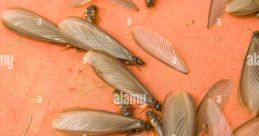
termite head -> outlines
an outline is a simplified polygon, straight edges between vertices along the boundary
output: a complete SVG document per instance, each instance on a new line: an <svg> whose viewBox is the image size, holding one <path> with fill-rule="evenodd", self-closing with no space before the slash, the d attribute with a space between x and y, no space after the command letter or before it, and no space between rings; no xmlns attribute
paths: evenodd
<svg viewBox="0 0 259 136"><path fill-rule="evenodd" d="M130 117L132 116L132 113L128 110L124 112L123 115L123 116Z"/></svg>
<svg viewBox="0 0 259 136"><path fill-rule="evenodd" d="M153 7L154 5L154 1L156 0L145 0L147 8L148 7Z"/></svg>
<svg viewBox="0 0 259 136"><path fill-rule="evenodd" d="M92 15L97 13L97 6L95 5L91 5L85 9L85 14L88 14L86 15L91 14L92 14Z"/></svg>
<svg viewBox="0 0 259 136"><path fill-rule="evenodd" d="M253 31L253 36L255 37L259 37L259 31L255 31L254 33Z"/></svg>
<svg viewBox="0 0 259 136"><path fill-rule="evenodd" d="M162 111L162 104L157 101L156 101L154 105L152 106L158 111Z"/></svg>
<svg viewBox="0 0 259 136"><path fill-rule="evenodd" d="M139 57L135 56L133 56L132 61L134 64L140 65L144 65L144 61Z"/></svg>
<svg viewBox="0 0 259 136"><path fill-rule="evenodd" d="M145 122L145 130L148 130L149 131L153 129L153 128L150 122L148 121L149 122Z"/></svg>
<svg viewBox="0 0 259 136"><path fill-rule="evenodd" d="M155 114L153 111L150 111L146 112L146 115L149 117Z"/></svg>

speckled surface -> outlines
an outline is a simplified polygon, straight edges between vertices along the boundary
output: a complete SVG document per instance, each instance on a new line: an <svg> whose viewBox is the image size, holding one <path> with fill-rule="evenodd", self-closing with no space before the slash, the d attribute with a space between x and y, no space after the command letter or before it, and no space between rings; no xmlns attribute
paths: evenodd
<svg viewBox="0 0 259 136"><path fill-rule="evenodd" d="M167 93L173 91L186 91L192 94L197 105L210 87L217 81L221 79L228 79L232 80L234 85L233 92L229 101L225 107L224 112L233 129L251 117L250 113L237 102L237 93L238 83L244 58L252 35L252 32L259 29L258 21L254 16L240 17L233 16L226 13L223 17L221 26L215 26L209 30L206 27L210 2L206 0L200 0L198 4L196 0L184 0L180 1L162 0L158 0L155 8L147 9L144 4L144 0L133 0L140 9L138 12L112 4L110 0L92 0L100 9L99 15L100 19L99 26L121 41L127 48L144 59L147 64L143 67L127 66L143 83L154 95L159 101L163 101ZM32 120L27 133L28 136L62 136L63 134L54 130L51 126L51 120L61 111L65 109L82 107L83 108L101 109L113 112L118 112L117 107L112 102L112 94L113 88L98 78L89 65L82 65L82 58L85 53L72 49L66 50L64 47L53 44L42 42L21 37L8 30L0 22L0 55L9 54L14 56L14 67L10 70L2 66L0 68L0 127L1 135L10 136L22 135L28 123L30 117L32 114ZM134 41L129 33L135 25L140 25L155 31L163 36L173 43L174 47L178 50L185 60L190 70L189 74L185 75L169 67L158 61L143 51ZM43 0L0 0L0 13L10 7L22 7L33 11L43 16L56 23L69 16L81 16L85 7L75 8L70 8L68 0L51 0L47 1ZM136 105L135 115L144 118L144 109ZM132 17L132 26L127 26L127 19ZM153 135L153 133L145 133L135 134L138 135ZM192 20L193 24L187 25ZM42 97L42 101L38 100Z"/></svg>

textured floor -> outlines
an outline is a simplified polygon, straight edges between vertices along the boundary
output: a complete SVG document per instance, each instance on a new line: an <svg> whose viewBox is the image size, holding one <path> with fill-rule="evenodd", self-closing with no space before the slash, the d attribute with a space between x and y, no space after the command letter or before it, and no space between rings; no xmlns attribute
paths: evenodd
<svg viewBox="0 0 259 136"><path fill-rule="evenodd" d="M231 97L224 110L226 117L233 129L251 117L245 108L241 107L237 100L237 93L238 83L244 58L251 38L252 32L259 29L258 21L254 16L242 17L238 17L227 14L224 15L221 26L214 26L211 30L206 29L207 19L210 4L208 0L200 0L198 4L196 0L183 0L179 1L171 0L157 0L157 6L151 9L147 9L144 4L144 0L133 0L140 9L138 12L112 4L110 0L92 0L100 9L99 15L101 20L99 26L121 41L126 47L144 59L147 64L143 67L138 68L133 66L128 66L133 72L154 95L159 101L163 101L167 93L173 91L185 91L190 92L193 96L197 106L205 94L208 88L212 86L215 82L221 79L231 79L235 85ZM14 56L14 68L9 70L4 67L0 67L0 75L1 79L0 84L0 131L1 135L10 136L22 135L31 117L32 117L31 123L27 133L28 136L61 136L62 134L54 130L51 126L51 120L61 111L65 109L82 107L86 108L101 109L114 112L118 112L117 107L112 102L112 88L97 77L89 65L84 65L81 63L84 53L73 49L66 50L65 48L57 45L23 38L6 29L0 22L0 55L10 54ZM143 51L133 40L130 34L134 25L141 25L157 32L170 40L186 61L191 72L187 75L182 74L158 61ZM10 7L22 7L36 12L57 23L69 16L81 16L85 7L77 8L69 7L69 0L36 0L0 0L0 13ZM139 117L144 117L143 108L137 107L135 114ZM132 20L132 26L128 26L127 22L130 17ZM153 133L145 133L135 134L138 135L153 135Z"/></svg>

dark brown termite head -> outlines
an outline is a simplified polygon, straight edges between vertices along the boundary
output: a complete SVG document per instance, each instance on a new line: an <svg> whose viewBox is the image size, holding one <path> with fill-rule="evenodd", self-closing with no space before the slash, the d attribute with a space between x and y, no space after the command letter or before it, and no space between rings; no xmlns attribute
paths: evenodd
<svg viewBox="0 0 259 136"><path fill-rule="evenodd" d="M154 116L155 115L154 111L147 111L146 114L148 117Z"/></svg>
<svg viewBox="0 0 259 136"><path fill-rule="evenodd" d="M153 128L150 122L149 121L145 121L147 122L144 122L144 129L148 131L151 131Z"/></svg>
<svg viewBox="0 0 259 136"><path fill-rule="evenodd" d="M160 123L161 121L160 115L159 117L154 111L147 111L146 113L146 117L147 116L150 123L152 126L152 122L154 125L156 123Z"/></svg>
<svg viewBox="0 0 259 136"><path fill-rule="evenodd" d="M148 7L153 7L155 2L155 0L145 0L147 8Z"/></svg>
<svg viewBox="0 0 259 136"><path fill-rule="evenodd" d="M97 17L98 9L96 5L90 5L90 6L86 8L84 12L86 19L88 22L96 24L97 22Z"/></svg>
<svg viewBox="0 0 259 136"><path fill-rule="evenodd" d="M157 101L156 100L153 106L157 111L162 111L162 104Z"/></svg>
<svg viewBox="0 0 259 136"><path fill-rule="evenodd" d="M144 65L145 64L143 60L139 57L135 56L133 56L132 59L132 63L139 65Z"/></svg>
<svg viewBox="0 0 259 136"><path fill-rule="evenodd" d="M254 33L253 31L253 36L257 38L259 38L259 31L255 31Z"/></svg>
<svg viewBox="0 0 259 136"><path fill-rule="evenodd" d="M136 129L131 132L134 133L138 133L144 130L149 131L153 130L153 128L150 122L149 121L145 121L141 120L141 128L140 129Z"/></svg>
<svg viewBox="0 0 259 136"><path fill-rule="evenodd" d="M162 122L161 121L160 115L159 117L154 111L148 111L147 110L146 115L149 119L149 120L153 120L158 122Z"/></svg>
<svg viewBox="0 0 259 136"><path fill-rule="evenodd" d="M121 109L123 110L122 113L123 111L123 116L129 117L133 116L132 115L131 111L125 108Z"/></svg>

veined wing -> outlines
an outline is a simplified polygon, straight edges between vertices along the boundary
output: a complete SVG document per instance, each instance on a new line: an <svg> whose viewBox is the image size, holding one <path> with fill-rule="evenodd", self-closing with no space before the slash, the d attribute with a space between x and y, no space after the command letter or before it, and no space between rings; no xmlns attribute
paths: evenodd
<svg viewBox="0 0 259 136"><path fill-rule="evenodd" d="M133 32L133 36L135 40L138 44L141 47L146 51L152 55L156 58L174 68L179 71L183 72L184 73L188 73L189 70L188 69L182 58L176 51L172 46L172 44L167 40L161 36L156 33L149 30L145 28L138 26L139 27L135 27Z"/></svg>
<svg viewBox="0 0 259 136"><path fill-rule="evenodd" d="M231 93L232 89L232 82L229 80L224 80L224 79L215 83L209 90L201 102L198 108L197 113L197 121L198 135L201 136L205 133L207 128L206 129L207 124L206 111L207 103L208 99L214 100L213 101L221 108L224 106L228 99Z"/></svg>
<svg viewBox="0 0 259 136"><path fill-rule="evenodd" d="M243 124L234 130L234 135L237 136L259 136L259 117L254 117L256 118L253 118Z"/></svg>
<svg viewBox="0 0 259 136"><path fill-rule="evenodd" d="M108 34L103 31L92 24L80 18L76 17L69 17L59 24L59 29L64 37L65 37L70 44L79 48L87 50L93 49L94 50L100 50L105 52L117 58L125 60L132 61L133 55L132 53L131 53L125 48L119 42L114 39Z"/></svg>
<svg viewBox="0 0 259 136"><path fill-rule="evenodd" d="M129 72L125 66L121 64L118 60L111 56L102 52L94 51L88 51L85 56L84 59L87 63L91 64L94 69L99 76L105 81L117 89L124 92L129 94L138 99L153 105L155 101L153 97L150 93L138 80L133 74Z"/></svg>
<svg viewBox="0 0 259 136"><path fill-rule="evenodd" d="M209 136L234 136L230 127L223 114L220 110L216 103L212 100L210 98L207 102L207 114L208 128L208 132Z"/></svg>
<svg viewBox="0 0 259 136"><path fill-rule="evenodd" d="M247 53L246 60L244 63L242 72L241 76L239 92L239 96L241 103L245 105L253 114L258 115L259 113L259 90L258 92L259 86L259 65L257 57L258 57L259 51L259 32L254 32L254 34Z"/></svg>
<svg viewBox="0 0 259 136"><path fill-rule="evenodd" d="M73 7L78 7L83 6L87 4L93 0L71 0L70 5Z"/></svg>
<svg viewBox="0 0 259 136"><path fill-rule="evenodd" d="M209 14L208 25L207 27L209 28L213 26L215 23L216 25L217 20L224 14L225 8L227 4L228 0L211 0L210 10Z"/></svg>
<svg viewBox="0 0 259 136"><path fill-rule="evenodd" d="M165 100L163 111L163 115L164 114L162 123L163 125L163 131L165 136L195 136L195 125L196 127L195 120L196 115L195 111L195 107L192 98L188 93L184 92L179 92L181 93L172 93L168 94Z"/></svg>
<svg viewBox="0 0 259 136"><path fill-rule="evenodd" d="M73 110L75 111L70 111L64 112L60 114L53 120L52 125L55 129L66 132L83 133L97 135L101 135L117 133L130 131L138 129L143 129L144 127L144 122L140 120L128 117L125 117L117 114L106 112L101 111L85 110Z"/></svg>
<svg viewBox="0 0 259 136"><path fill-rule="evenodd" d="M134 3L132 0L112 0L112 2L122 6L125 7L135 9L135 10L139 11L139 9Z"/></svg>
<svg viewBox="0 0 259 136"><path fill-rule="evenodd" d="M232 13L238 15L244 15L252 13L259 11L259 1L257 4L257 0L234 0L232 1L228 4L226 8L226 12Z"/></svg>
<svg viewBox="0 0 259 136"><path fill-rule="evenodd" d="M19 34L26 36L30 38L57 43L65 44L67 43L63 37L60 34L56 25L41 16L34 13L30 11L20 8L11 8L13 9L6 10L2 15L3 23L9 28Z"/></svg>

